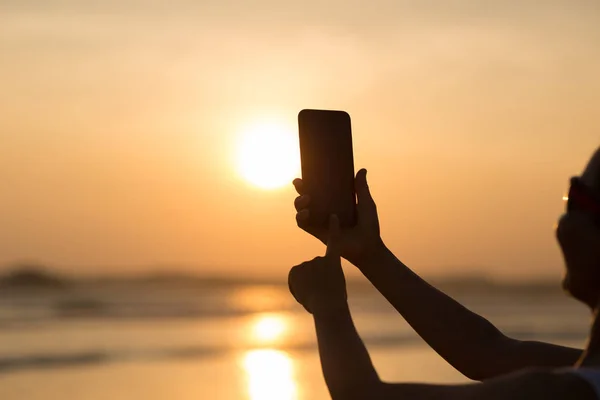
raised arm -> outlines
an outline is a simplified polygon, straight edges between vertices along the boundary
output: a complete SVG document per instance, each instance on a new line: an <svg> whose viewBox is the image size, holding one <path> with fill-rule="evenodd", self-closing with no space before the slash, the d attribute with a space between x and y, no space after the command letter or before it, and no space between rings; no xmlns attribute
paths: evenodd
<svg viewBox="0 0 600 400"><path fill-rule="evenodd" d="M584 400L596 398L590 386L574 375L563 373L557 374L547 371L537 371L525 372L479 384L449 386L417 384L390 384L382 382L377 374L364 344L357 333L348 307L344 275L341 267L338 243L339 229L337 218L332 218L330 238L326 255L292 268L289 277L289 287L296 300L304 306L306 310L313 314L317 335L319 354L326 383L333 400L361 400L366 399L381 400L396 399L425 400L441 399L450 400L564 400L576 398Z"/></svg>
<svg viewBox="0 0 600 400"><path fill-rule="evenodd" d="M467 377L476 380L484 380L527 367L553 367L574 365L582 351L544 343L516 340L507 337L486 319L471 311L442 292L430 285L397 259L381 240L376 206L368 187L364 168L356 175L356 188L358 199L358 222L355 228L341 233L340 244L342 256L358 267L361 271L429 345L446 360ZM298 212L296 218L299 226L325 243L328 234L327 229L314 229L305 225L309 212L310 197L304 194L301 180L296 180L294 184L300 196L294 201Z"/></svg>
<svg viewBox="0 0 600 400"><path fill-rule="evenodd" d="M598 400L590 385L579 377L569 373L561 372L556 373L550 370L525 370L489 380L484 383L461 385L438 385L411 383L385 383L379 379L366 349L355 328L348 307L341 307L336 311L329 309L322 311L316 306L313 313L316 328L319 352L324 376L333 400L481 400Z"/></svg>
<svg viewBox="0 0 600 400"><path fill-rule="evenodd" d="M426 282L402 263L383 245L377 252L359 264L359 268L363 273L426 342L447 361L466 376L475 380L484 380L525 368L537 367L573 366L581 354L580 350L540 342L515 340L506 336L486 319L468 309L450 297Z"/></svg>
<svg viewBox="0 0 600 400"><path fill-rule="evenodd" d="M362 392L363 396L355 397L366 399L370 397L364 391L376 386L380 381L366 349L355 328L348 308L345 281L338 248L335 243L339 230L337 218L333 217L331 225L336 227L332 232L325 257L319 257L294 267L289 274L289 289L298 302L313 315L318 341L318 346L324 378L333 399L350 399Z"/></svg>

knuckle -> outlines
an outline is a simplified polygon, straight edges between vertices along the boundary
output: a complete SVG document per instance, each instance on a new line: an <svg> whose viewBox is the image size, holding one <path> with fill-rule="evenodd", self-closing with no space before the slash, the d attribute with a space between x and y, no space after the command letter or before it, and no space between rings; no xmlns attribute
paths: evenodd
<svg viewBox="0 0 600 400"><path fill-rule="evenodd" d="M304 263L294 266L290 272L294 279L299 279L304 275L306 274L307 264L305 261Z"/></svg>
<svg viewBox="0 0 600 400"><path fill-rule="evenodd" d="M317 256L319 257L315 257L311 262L311 267L313 272L315 268L317 268L322 265L324 261L326 258L322 256Z"/></svg>
<svg viewBox="0 0 600 400"><path fill-rule="evenodd" d="M290 280L293 281L298 275L300 271L300 267L298 264L290 269L289 275L288 275Z"/></svg>
<svg viewBox="0 0 600 400"><path fill-rule="evenodd" d="M296 216L296 222L298 226L299 227L305 230L306 230L306 219L301 213L297 213Z"/></svg>

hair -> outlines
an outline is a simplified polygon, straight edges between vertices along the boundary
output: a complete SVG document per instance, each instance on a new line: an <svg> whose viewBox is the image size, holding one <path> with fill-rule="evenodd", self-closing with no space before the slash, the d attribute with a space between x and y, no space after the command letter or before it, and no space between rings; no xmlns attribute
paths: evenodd
<svg viewBox="0 0 600 400"><path fill-rule="evenodd" d="M582 177L592 184L593 188L600 194L600 147L598 147L588 163L582 175Z"/></svg>

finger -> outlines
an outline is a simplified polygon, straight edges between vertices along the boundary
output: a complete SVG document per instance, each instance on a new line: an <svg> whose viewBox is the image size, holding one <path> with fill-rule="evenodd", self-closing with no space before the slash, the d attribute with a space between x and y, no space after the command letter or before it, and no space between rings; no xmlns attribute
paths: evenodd
<svg viewBox="0 0 600 400"><path fill-rule="evenodd" d="M359 170L356 176L355 182L355 186L357 194L358 204L359 207L371 207L375 206L375 203L370 192L367 180L367 170L363 168L364 169Z"/></svg>
<svg viewBox="0 0 600 400"><path fill-rule="evenodd" d="M328 237L327 230L322 228L311 226L309 221L310 213L308 209L303 209L296 214L296 218L297 226L306 232L307 232L319 240L325 245Z"/></svg>
<svg viewBox="0 0 600 400"><path fill-rule="evenodd" d="M303 228L303 229L307 227L307 224L309 220L310 213L308 209L304 209L297 212L296 216L296 220L299 227Z"/></svg>
<svg viewBox="0 0 600 400"><path fill-rule="evenodd" d="M329 223L329 234L327 244L326 257L333 258L341 258L341 250L340 241L341 233L339 219L336 215L331 215Z"/></svg>
<svg viewBox="0 0 600 400"><path fill-rule="evenodd" d="M293 184L296 190L299 195L303 195L304 193L304 187L302 179L298 178L296 178L295 180L294 178Z"/></svg>
<svg viewBox="0 0 600 400"><path fill-rule="evenodd" d="M296 198L294 202L294 205L297 211L300 211L304 209L309 208L308 207L310 203L310 197L307 195L301 195Z"/></svg>
<svg viewBox="0 0 600 400"><path fill-rule="evenodd" d="M299 266L295 266L290 269L290 271L288 275L288 286L289 290L292 295L296 300L296 301L300 301L299 300L296 295L294 290L294 286L295 276L298 274Z"/></svg>
<svg viewBox="0 0 600 400"><path fill-rule="evenodd" d="M303 276L305 279L302 283L304 290L302 299L301 304L307 312L313 314L314 293L314 289L315 279L318 275L317 274L317 264L315 263L315 259L311 260L311 261L304 263L304 267Z"/></svg>

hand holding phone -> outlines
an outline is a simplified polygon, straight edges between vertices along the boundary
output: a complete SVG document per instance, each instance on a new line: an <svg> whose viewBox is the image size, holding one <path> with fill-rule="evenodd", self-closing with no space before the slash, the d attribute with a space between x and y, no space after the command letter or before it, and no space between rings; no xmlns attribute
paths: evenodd
<svg viewBox="0 0 600 400"><path fill-rule="evenodd" d="M312 110L307 109L301 111L298 115L302 176L304 193L310 196L309 215L308 225L315 227L327 227L329 217L333 214L337 215L342 228L353 227L356 223L356 198L354 182L354 169L352 139L350 116L344 111Z"/></svg>

